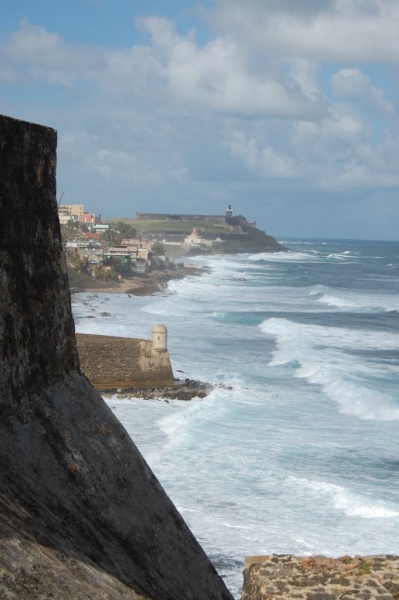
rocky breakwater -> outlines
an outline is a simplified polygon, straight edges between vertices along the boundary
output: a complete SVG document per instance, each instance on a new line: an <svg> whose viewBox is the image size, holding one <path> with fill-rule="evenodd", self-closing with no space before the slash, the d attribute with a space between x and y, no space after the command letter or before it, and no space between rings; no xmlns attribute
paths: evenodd
<svg viewBox="0 0 399 600"><path fill-rule="evenodd" d="M127 398L131 397L147 399L173 399L186 401L194 399L203 399L209 395L214 389L223 389L231 390L232 386L227 386L223 384L211 384L197 380L187 379L175 379L173 385L168 386L144 388L133 388L124 391L120 390L116 390L116 395L121 398Z"/></svg>
<svg viewBox="0 0 399 600"><path fill-rule="evenodd" d="M54 130L4 117L0 117L0 444L0 599L120 599L144 597L155 600L232 600L228 590L122 426L80 370L70 303L70 295L58 221L55 190L56 134Z"/></svg>

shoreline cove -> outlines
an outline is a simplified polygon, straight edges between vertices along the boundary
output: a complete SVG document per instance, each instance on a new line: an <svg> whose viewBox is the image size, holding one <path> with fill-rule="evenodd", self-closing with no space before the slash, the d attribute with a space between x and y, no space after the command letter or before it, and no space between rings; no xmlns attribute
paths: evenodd
<svg viewBox="0 0 399 600"><path fill-rule="evenodd" d="M200 266L188 263L183 266L177 266L160 270L155 270L143 275L125 278L111 287L90 287L74 288L70 290L73 295L82 293L105 294L118 294L125 293L129 295L140 296L149 296L163 292L167 293L170 281L179 280L188 277L200 276L209 271L205 266Z"/></svg>

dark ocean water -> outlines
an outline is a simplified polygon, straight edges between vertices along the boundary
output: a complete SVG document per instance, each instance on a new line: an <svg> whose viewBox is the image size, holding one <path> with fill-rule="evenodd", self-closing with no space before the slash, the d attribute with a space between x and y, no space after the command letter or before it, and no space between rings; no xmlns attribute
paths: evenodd
<svg viewBox="0 0 399 600"><path fill-rule="evenodd" d="M169 349L176 376L227 384L234 389L217 389L205 400L188 403L113 399L109 402L237 598L242 582L243 559L247 554L280 553L337 555L399 552L399 243L332 240L281 240L291 249L289 253L203 257L195 260L211 267L211 273L170 283L170 293L146 298L107 294L78 294L73 301L77 331L149 338L153 323L166 323L169 333Z"/></svg>

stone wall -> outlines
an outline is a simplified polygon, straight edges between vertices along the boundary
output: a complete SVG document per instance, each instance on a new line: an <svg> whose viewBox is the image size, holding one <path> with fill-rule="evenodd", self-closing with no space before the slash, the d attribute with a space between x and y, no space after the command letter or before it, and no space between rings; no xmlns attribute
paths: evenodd
<svg viewBox="0 0 399 600"><path fill-rule="evenodd" d="M39 600L45 598L102 599L137 598L136 593L154 600L231 600L231 596L202 549L122 426L80 370L70 303L70 295L63 255L57 212L55 179L56 149L56 131L5 117L0 117L0 532L0 598ZM116 580L120 585L118 589L111 582ZM57 562L60 570L52 568Z"/></svg>
<svg viewBox="0 0 399 600"><path fill-rule="evenodd" d="M395 556L387 556L343 557L335 559L320 556L306 557L297 557L290 555L248 556L245 564L242 600L379 600L396 600L399 596L399 558Z"/></svg>
<svg viewBox="0 0 399 600"><path fill-rule="evenodd" d="M159 352L154 350L152 341L147 340L98 335L82 334L76 334L77 344L80 361L81 369L95 388L102 391L119 389L124 390L131 388L140 388L164 386L171 386L174 382L173 373L168 352Z"/></svg>
<svg viewBox="0 0 399 600"><path fill-rule="evenodd" d="M190 221L194 220L207 221L218 223L225 223L225 215L215 215L183 214L179 214L171 213L173 214L163 213L136 213L136 220L151 220L158 221L156 220L167 221L185 221L189 220Z"/></svg>
<svg viewBox="0 0 399 600"><path fill-rule="evenodd" d="M1 406L3 411L8 411L25 396L26 390L39 391L44 387L61 379L69 372L79 367L74 336L74 325L70 315L69 294L55 198L56 132L52 129L13 120L0 116L0 247L1 259L0 282L0 314L1 318L0 341L0 374L2 386ZM44 356L39 361L38 352L44 352ZM51 348L51 360L47 360L48 356Z"/></svg>

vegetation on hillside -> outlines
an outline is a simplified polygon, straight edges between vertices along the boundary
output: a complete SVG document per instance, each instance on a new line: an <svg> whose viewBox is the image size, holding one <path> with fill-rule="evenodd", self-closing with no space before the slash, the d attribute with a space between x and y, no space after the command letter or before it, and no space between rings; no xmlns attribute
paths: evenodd
<svg viewBox="0 0 399 600"><path fill-rule="evenodd" d="M68 277L70 288L73 290L91 289L102 288L110 288L117 287L117 284L115 280L103 279L98 278L94 279L90 274L82 273L73 268L69 266L67 269L68 273Z"/></svg>
<svg viewBox="0 0 399 600"><path fill-rule="evenodd" d="M118 218L118 222L122 221L127 224L131 224L137 231L139 235L163 233L174 233L184 235L184 234L189 235L193 228L208 233L220 233L222 229L207 221L193 218L193 219L183 221L175 220L140 220L124 218L122 219ZM116 227L116 222L112 221L112 227Z"/></svg>
<svg viewBox="0 0 399 600"><path fill-rule="evenodd" d="M137 229L130 224L122 221L112 222L108 230L102 234L102 242L110 246L115 245L120 245L123 239L127 239L136 238L137 234Z"/></svg>

